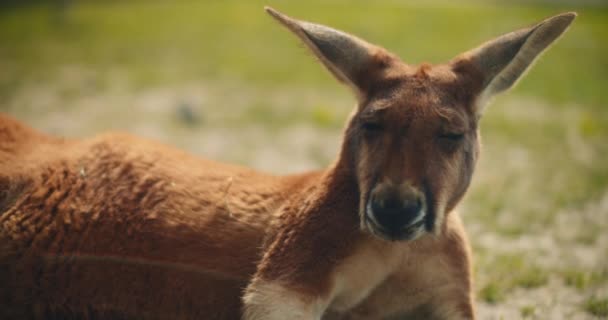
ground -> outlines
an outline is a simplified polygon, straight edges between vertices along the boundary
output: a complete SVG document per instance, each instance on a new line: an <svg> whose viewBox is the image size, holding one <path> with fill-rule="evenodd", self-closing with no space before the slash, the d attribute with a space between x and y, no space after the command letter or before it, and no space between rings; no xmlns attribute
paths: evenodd
<svg viewBox="0 0 608 320"><path fill-rule="evenodd" d="M0 109L46 132L71 137L83 137L110 130L122 130L159 140L208 158L243 164L278 174L324 167L335 157L339 148L342 125L355 102L347 89L337 84L291 36L262 13L263 3L257 1L189 2L41 2L31 6L0 6ZM346 30L389 48L411 63L444 61L492 37L532 23L556 12L575 10L580 14L572 29L543 57L516 89L497 99L487 110L482 121L483 153L471 188L460 209L474 246L477 302L480 319L595 319L608 317L608 125L608 100L604 92L608 85L608 8L601 5L552 5L469 2L457 5L446 2L400 2L387 0L373 2L326 2L318 0L302 4L274 1L267 2L290 14Z"/></svg>

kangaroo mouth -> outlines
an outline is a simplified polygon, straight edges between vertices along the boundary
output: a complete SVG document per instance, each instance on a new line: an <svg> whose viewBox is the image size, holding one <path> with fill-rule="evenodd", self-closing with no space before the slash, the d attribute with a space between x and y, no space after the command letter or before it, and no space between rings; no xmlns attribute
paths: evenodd
<svg viewBox="0 0 608 320"><path fill-rule="evenodd" d="M411 241L421 236L426 231L425 226L428 215L424 211L410 223L395 230L390 229L383 226L374 218L374 214L369 201L365 210L364 218L365 220L365 225L372 234L382 239L392 241Z"/></svg>

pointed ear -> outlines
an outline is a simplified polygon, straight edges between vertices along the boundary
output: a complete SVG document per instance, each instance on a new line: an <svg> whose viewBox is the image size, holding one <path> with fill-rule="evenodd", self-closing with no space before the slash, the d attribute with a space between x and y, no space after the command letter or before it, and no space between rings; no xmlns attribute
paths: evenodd
<svg viewBox="0 0 608 320"><path fill-rule="evenodd" d="M374 59L374 55L380 48L366 42L356 37L340 31L321 25L293 19L269 7L264 7L267 12L301 39L307 46L320 60L326 67L337 79L353 88L359 98L365 90L365 73Z"/></svg>
<svg viewBox="0 0 608 320"><path fill-rule="evenodd" d="M540 54L565 32L576 16L575 12L568 12L551 17L531 27L509 33L487 42L477 48L463 54L455 59L455 63L466 61L473 65L477 72L482 84L478 100L478 104L481 109L491 97L512 87L522 76Z"/></svg>

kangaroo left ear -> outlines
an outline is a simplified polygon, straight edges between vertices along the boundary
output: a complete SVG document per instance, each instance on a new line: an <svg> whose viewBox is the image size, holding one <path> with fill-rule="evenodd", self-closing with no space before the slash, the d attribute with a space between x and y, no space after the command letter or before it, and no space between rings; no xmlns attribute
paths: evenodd
<svg viewBox="0 0 608 320"><path fill-rule="evenodd" d="M491 97L512 87L541 53L546 49L565 32L577 14L573 12L568 12L551 17L533 26L509 33L485 43L479 47L467 52L456 58L452 64L466 62L470 62L480 74L482 87L478 100L478 108L482 108Z"/></svg>
<svg viewBox="0 0 608 320"><path fill-rule="evenodd" d="M269 7L265 7L265 10L274 18L300 38L306 45L319 59L332 74L340 81L350 86L360 99L366 90L367 75L372 73L374 67L372 62L377 58L375 54L382 49L359 38L341 31L325 26L308 22L296 20Z"/></svg>

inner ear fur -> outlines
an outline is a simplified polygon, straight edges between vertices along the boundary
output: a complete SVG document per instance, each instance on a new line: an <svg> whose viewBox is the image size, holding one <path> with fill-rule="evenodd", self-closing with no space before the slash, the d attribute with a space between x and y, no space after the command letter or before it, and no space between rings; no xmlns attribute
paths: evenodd
<svg viewBox="0 0 608 320"><path fill-rule="evenodd" d="M329 27L318 24L296 20L269 7L265 7L266 12L286 27L302 40L306 45L334 76L340 81L350 86L361 100L369 82L369 76L374 73L374 66L382 67L389 55L381 48L371 44L357 37Z"/></svg>
<svg viewBox="0 0 608 320"><path fill-rule="evenodd" d="M517 80L521 78L537 58L564 33L575 18L577 14L573 12L567 12L546 19L530 27L515 31L498 37L485 43L480 46L457 57L451 64L456 65L465 62L472 64L482 85L479 95L479 102L482 106L493 96L514 86Z"/></svg>

